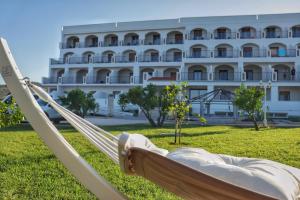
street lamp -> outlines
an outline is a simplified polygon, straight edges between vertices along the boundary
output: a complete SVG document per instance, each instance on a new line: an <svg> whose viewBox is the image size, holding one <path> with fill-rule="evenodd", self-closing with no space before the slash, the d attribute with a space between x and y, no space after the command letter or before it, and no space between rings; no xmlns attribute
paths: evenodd
<svg viewBox="0 0 300 200"><path fill-rule="evenodd" d="M265 93L264 98L264 116L263 123L265 127L268 127L267 116L267 107L266 103L267 99L266 100L267 96L267 89L270 88L271 88L271 81L265 82L264 83L261 79L260 83L260 87L264 89L264 95Z"/></svg>

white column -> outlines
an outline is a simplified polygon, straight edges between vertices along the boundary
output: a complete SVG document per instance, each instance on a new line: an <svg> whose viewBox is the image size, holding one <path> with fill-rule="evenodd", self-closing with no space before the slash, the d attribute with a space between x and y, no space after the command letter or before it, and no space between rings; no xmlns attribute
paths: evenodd
<svg viewBox="0 0 300 200"><path fill-rule="evenodd" d="M214 74L213 65L209 65L208 68L208 78L207 76L208 80L213 81L214 79Z"/></svg>
<svg viewBox="0 0 300 200"><path fill-rule="evenodd" d="M271 86L271 102L275 102L279 101L279 93L278 86Z"/></svg>
<svg viewBox="0 0 300 200"><path fill-rule="evenodd" d="M136 84L140 83L140 68L138 64L136 62L133 67L133 83Z"/></svg>
<svg viewBox="0 0 300 200"><path fill-rule="evenodd" d="M88 69L88 73L86 78L86 82L92 84L90 83L94 83L94 68L93 67L89 67Z"/></svg>
<svg viewBox="0 0 300 200"><path fill-rule="evenodd" d="M237 79L238 80L242 80L242 74L244 71L244 65L243 61L238 61L238 69L236 74L235 72L235 81Z"/></svg>
<svg viewBox="0 0 300 200"><path fill-rule="evenodd" d="M111 69L110 78L110 83L118 83L118 70L114 69Z"/></svg>

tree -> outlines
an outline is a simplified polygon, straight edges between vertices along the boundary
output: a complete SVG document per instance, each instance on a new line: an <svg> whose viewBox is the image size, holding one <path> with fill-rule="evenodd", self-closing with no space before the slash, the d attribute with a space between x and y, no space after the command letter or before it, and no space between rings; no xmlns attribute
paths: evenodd
<svg viewBox="0 0 300 200"><path fill-rule="evenodd" d="M169 106L169 110L171 111L173 116L175 120L175 133L174 142L176 145L177 141L177 135L179 144L181 143L181 135L182 125L189 111L190 107L189 100L186 94L187 83L182 83L181 85L177 85L173 84L170 86L166 86L166 91L168 98L170 102Z"/></svg>
<svg viewBox="0 0 300 200"><path fill-rule="evenodd" d="M23 114L22 114L20 109L15 102L15 101L12 97L12 101L9 103L5 103L0 101L0 128L16 125L20 123L21 123L24 118Z"/></svg>
<svg viewBox="0 0 300 200"><path fill-rule="evenodd" d="M130 103L129 102L126 94L123 93L119 95L119 98L118 103L121 107L121 110L124 111L125 111L126 106Z"/></svg>
<svg viewBox="0 0 300 200"><path fill-rule="evenodd" d="M149 122L151 126L155 127L159 127L163 126L165 120L168 113L168 105L169 101L166 96L165 93L164 89L161 89L154 85L150 84L145 87L137 86L130 89L127 93L123 93L120 97L119 102L120 106L124 108L129 103L136 105L139 107ZM153 110L156 109L157 107L158 112L158 116L156 120L153 119Z"/></svg>
<svg viewBox="0 0 300 200"><path fill-rule="evenodd" d="M82 90L78 89L74 89L67 94L67 97L61 97L62 105L66 106L67 108L78 115L79 115L82 117L86 116L89 111L94 112L98 108L98 104L95 102L95 98L93 97L93 93L95 92L84 93Z"/></svg>
<svg viewBox="0 0 300 200"><path fill-rule="evenodd" d="M242 84L239 88L235 90L235 95L234 104L240 109L247 113L248 116L250 120L254 123L254 127L257 132L259 130L258 119L262 112L262 107L263 103L262 100L265 94L264 93L260 88L254 87L248 88L246 87Z"/></svg>

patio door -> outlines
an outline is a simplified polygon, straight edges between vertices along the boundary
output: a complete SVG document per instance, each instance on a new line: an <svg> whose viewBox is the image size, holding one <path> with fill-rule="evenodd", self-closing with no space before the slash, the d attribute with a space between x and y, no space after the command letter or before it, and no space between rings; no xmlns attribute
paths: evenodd
<svg viewBox="0 0 300 200"><path fill-rule="evenodd" d="M228 80L228 70L219 70L219 80Z"/></svg>
<svg viewBox="0 0 300 200"><path fill-rule="evenodd" d="M253 57L253 48L251 47L244 47L243 50L243 56L246 57Z"/></svg>

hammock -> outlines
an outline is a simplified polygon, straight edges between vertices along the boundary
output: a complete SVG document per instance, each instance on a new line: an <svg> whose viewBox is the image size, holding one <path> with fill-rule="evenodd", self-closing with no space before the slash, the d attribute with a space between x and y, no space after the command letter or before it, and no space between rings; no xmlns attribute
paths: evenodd
<svg viewBox="0 0 300 200"><path fill-rule="evenodd" d="M79 132L120 167L126 174L141 176L185 199L221 200L248 200L259 199L263 200L280 199L300 199L300 170L295 168L271 161L243 158L212 154L200 149L180 149L170 153L166 150L158 148L149 140L141 135L124 133L117 137L85 120L55 102L44 90L33 84L28 79L24 79L18 69L5 40L1 38L0 49L0 71L9 89L28 120L44 142L69 171L88 189L100 199L119 200L127 198L113 187L90 166L63 137L56 128L49 120L35 100L31 92L33 92L50 105L59 113Z"/></svg>

